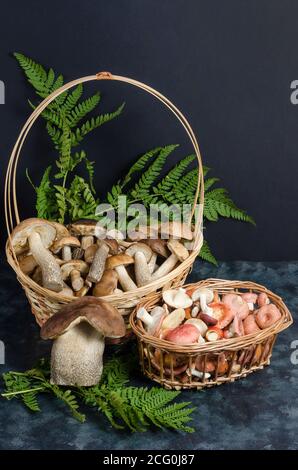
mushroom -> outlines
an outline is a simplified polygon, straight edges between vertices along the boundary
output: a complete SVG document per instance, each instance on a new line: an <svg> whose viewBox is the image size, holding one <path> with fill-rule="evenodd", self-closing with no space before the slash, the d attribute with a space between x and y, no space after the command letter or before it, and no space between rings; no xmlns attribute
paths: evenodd
<svg viewBox="0 0 298 470"><path fill-rule="evenodd" d="M247 303L240 295L233 293L228 293L223 296L222 301L225 305L227 305L234 314L234 315L238 315L240 320L243 320L248 316L250 311Z"/></svg>
<svg viewBox="0 0 298 470"><path fill-rule="evenodd" d="M229 325L233 320L235 315L235 311L229 307L230 306L222 302L213 302L209 304L209 307L212 308L212 316L217 319L217 321L216 326L221 329L222 329Z"/></svg>
<svg viewBox="0 0 298 470"><path fill-rule="evenodd" d="M105 265L109 252L110 249L107 243L106 244L104 240L102 240L100 245L97 250L94 256L87 278L90 282L94 282L95 283L99 282L103 274L105 267Z"/></svg>
<svg viewBox="0 0 298 470"><path fill-rule="evenodd" d="M119 244L117 240L115 239L106 238L105 237L104 242L109 248L109 252L111 255L115 255L119 253ZM97 241L97 245L100 246L102 242L102 240L100 239L98 240Z"/></svg>
<svg viewBox="0 0 298 470"><path fill-rule="evenodd" d="M133 244L128 248L126 249L125 253L130 256L133 257L134 257L136 253L141 252L144 254L147 263L149 262L152 255L152 251L150 247L144 243L139 242L134 244Z"/></svg>
<svg viewBox="0 0 298 470"><path fill-rule="evenodd" d="M187 324L191 324L198 328L199 331L201 336L204 337L208 329L208 327L201 319L195 318L191 318L193 319L189 319L184 323Z"/></svg>
<svg viewBox="0 0 298 470"><path fill-rule="evenodd" d="M11 241L17 255L21 253L28 244L31 253L40 267L42 272L42 285L46 288L58 292L63 289L63 281L60 267L52 253L47 249L53 242L56 236L56 230L54 225L45 220L36 218L32 218L23 221L14 229L11 235Z"/></svg>
<svg viewBox="0 0 298 470"><path fill-rule="evenodd" d="M281 317L281 313L277 307L273 304L264 304L256 313L256 321L258 325L261 329L267 328L277 322Z"/></svg>
<svg viewBox="0 0 298 470"><path fill-rule="evenodd" d="M122 317L116 309L110 304L100 299L93 297L84 297L62 307L61 310L47 320L43 325L41 329L41 335L42 339L54 339L51 355L51 383L59 385L78 386L91 386L97 384L101 377L103 367L104 337L117 338L124 336L126 331L124 321Z"/></svg>
<svg viewBox="0 0 298 470"><path fill-rule="evenodd" d="M153 252L160 256L166 259L169 255L169 251L167 247L167 241L159 238L154 239L150 238L141 241L143 243L149 246Z"/></svg>
<svg viewBox="0 0 298 470"><path fill-rule="evenodd" d="M252 313L245 318L243 322L244 334L246 335L258 332L261 330L256 322L255 317Z"/></svg>
<svg viewBox="0 0 298 470"><path fill-rule="evenodd" d="M132 290L137 289L137 286L131 278L128 273L125 267L126 266L134 263L134 259L130 256L124 253L116 255L114 255L108 258L106 264L106 269L115 269L118 275L119 281L124 291L128 291Z"/></svg>
<svg viewBox="0 0 298 470"><path fill-rule="evenodd" d="M81 274L87 274L88 270L88 264L82 260L73 260L66 263L65 263L61 266L61 270L63 278L64 281L70 277L72 287L74 291L78 292L84 285L84 280L81 276Z"/></svg>
<svg viewBox="0 0 298 470"><path fill-rule="evenodd" d="M213 312L212 308L209 308L207 304L208 304L213 301L214 297L214 295L213 291L207 288L202 287L197 289L192 293L192 299L193 301L197 301L199 300L202 313L208 315L208 316L213 317ZM205 320L202 317L203 321Z"/></svg>
<svg viewBox="0 0 298 470"><path fill-rule="evenodd" d="M165 314L164 309L160 310L153 315L149 314L147 310L143 307L139 308L141 309L138 309L136 317L143 322L146 327L147 332L150 334L154 335L156 332L160 323L161 319Z"/></svg>
<svg viewBox="0 0 298 470"><path fill-rule="evenodd" d="M100 297L112 294L115 290L117 287L118 280L118 276L116 272L114 270L110 269L106 269L103 274L101 280L94 286L92 294L97 297Z"/></svg>
<svg viewBox="0 0 298 470"><path fill-rule="evenodd" d="M76 237L72 236L66 236L56 240L51 247L51 251L55 254L57 254L62 251L62 259L65 261L69 261L72 259L72 255L71 248L79 248L81 244L79 240Z"/></svg>
<svg viewBox="0 0 298 470"><path fill-rule="evenodd" d="M94 239L93 235L86 235L82 237L81 242L81 247L85 252L87 249L87 248L94 244Z"/></svg>
<svg viewBox="0 0 298 470"><path fill-rule="evenodd" d="M177 221L174 221L170 222L165 222L160 225L159 230L162 239L167 239L171 237L173 238L180 239L192 240L193 238L193 234L189 225Z"/></svg>
<svg viewBox="0 0 298 470"><path fill-rule="evenodd" d="M250 292L246 292L246 293L241 294L242 299L246 301L249 307L249 310L252 311L254 310L254 304L256 304L258 297L258 295L254 293Z"/></svg>
<svg viewBox="0 0 298 470"><path fill-rule="evenodd" d="M183 308L179 308L166 315L161 325L161 329L164 330L171 329L175 328L181 324L185 318L185 311Z"/></svg>
<svg viewBox="0 0 298 470"><path fill-rule="evenodd" d="M167 333L164 338L166 340L174 343L180 345L185 345L192 344L198 342L198 340L200 336L200 334L198 330L194 325L185 323L184 324L177 327Z"/></svg>
<svg viewBox="0 0 298 470"><path fill-rule="evenodd" d="M65 296L70 297L74 296L74 292L73 291L66 283L64 283L64 287L63 288L60 292L61 295Z"/></svg>
<svg viewBox="0 0 298 470"><path fill-rule="evenodd" d="M95 220L85 219L81 219L71 224L69 228L71 233L76 236L82 236L81 243L83 246L85 243L84 237L95 236L96 229L97 227L97 223Z"/></svg>
<svg viewBox="0 0 298 470"><path fill-rule="evenodd" d="M85 283L81 289L79 291L75 292L75 296L77 297L81 297L86 296L89 291L91 286L87 284L86 285L86 281Z"/></svg>
<svg viewBox="0 0 298 470"><path fill-rule="evenodd" d="M84 255L84 251L81 247L79 248L75 248L73 251L72 255L73 259L82 259Z"/></svg>
<svg viewBox="0 0 298 470"><path fill-rule="evenodd" d="M98 245L96 244L92 244L87 247L84 253L84 260L89 264L91 264L93 262L95 254L96 253L98 249Z"/></svg>
<svg viewBox="0 0 298 470"><path fill-rule="evenodd" d="M153 252L149 262L148 261L148 266L150 274L152 275L155 270L157 266L156 262L157 260L157 254Z"/></svg>
<svg viewBox="0 0 298 470"><path fill-rule="evenodd" d="M188 251L183 244L179 241L175 239L170 239L167 245L167 246L171 252L171 253L176 255L179 260L179 261L183 262L184 261L189 257L189 253Z"/></svg>
<svg viewBox="0 0 298 470"><path fill-rule="evenodd" d="M261 307L265 305L266 305L270 304L270 300L266 293L263 292L259 294L257 300L258 306Z"/></svg>
<svg viewBox="0 0 298 470"><path fill-rule="evenodd" d="M222 329L219 328L215 326L211 326L213 327L209 327L205 335L206 340L209 342L217 341L223 338L224 336Z"/></svg>
<svg viewBox="0 0 298 470"><path fill-rule="evenodd" d="M182 308L187 308L191 306L193 302L191 298L186 294L185 289L181 288L177 288L179 289L170 289L163 292L162 296L165 303L171 307L175 308L184 307Z"/></svg>
<svg viewBox="0 0 298 470"><path fill-rule="evenodd" d="M123 232L117 229L111 229L106 232L106 238L118 240L124 240L125 236L124 238Z"/></svg>
<svg viewBox="0 0 298 470"><path fill-rule="evenodd" d="M32 254L28 254L24 256L19 260L19 266L23 273L27 275L28 275L32 274L35 269L38 265L37 261L35 259Z"/></svg>
<svg viewBox="0 0 298 470"><path fill-rule="evenodd" d="M142 251L137 251L134 256L135 260L135 275L138 288L139 287L144 286L149 283L151 279L151 275L149 267L144 254Z"/></svg>
<svg viewBox="0 0 298 470"><path fill-rule="evenodd" d="M207 372L206 371L204 375L204 372L199 371L193 367L190 369L189 367L186 371L186 373L189 377L192 376L196 377L202 380L203 376L207 379L209 379L211 376L211 374Z"/></svg>

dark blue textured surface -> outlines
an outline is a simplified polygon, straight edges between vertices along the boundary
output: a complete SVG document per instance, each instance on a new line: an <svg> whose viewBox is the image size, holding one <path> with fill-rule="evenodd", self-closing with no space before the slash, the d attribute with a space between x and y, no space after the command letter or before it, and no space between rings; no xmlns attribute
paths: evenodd
<svg viewBox="0 0 298 470"><path fill-rule="evenodd" d="M86 423L80 424L73 419L63 405L51 397L45 396L41 399L42 413L33 414L26 410L20 402L0 400L0 449L192 449L298 449L298 365L291 364L290 357L292 351L290 347L292 341L298 338L298 328L295 322L292 327L279 335L275 346L271 366L240 381L211 389L204 392L182 392L181 399L191 400L197 407L194 417L194 422L197 432L190 435L168 431L149 431L142 434L114 431L104 418L88 412ZM6 345L6 365L0 366L2 373L6 370L21 370L32 366L36 359L46 354L50 348L50 343L39 340L39 330L31 314L25 297L15 278L14 274L2 261L0 273L1 290L0 295L0 338ZM197 263L189 280L210 277L233 279L252 280L265 285L283 297L295 318L298 305L298 262L259 263L247 262L221 263L218 268ZM138 377L138 382L148 385L148 381Z"/></svg>

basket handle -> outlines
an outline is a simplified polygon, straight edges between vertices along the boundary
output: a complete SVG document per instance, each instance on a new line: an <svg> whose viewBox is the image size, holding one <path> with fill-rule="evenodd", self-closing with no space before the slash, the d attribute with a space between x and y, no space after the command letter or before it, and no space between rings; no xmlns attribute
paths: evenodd
<svg viewBox="0 0 298 470"><path fill-rule="evenodd" d="M96 80L113 80L127 83L142 89L155 97L165 105L176 117L180 122L186 131L192 143L198 162L198 181L189 223L190 225L195 211L198 198L200 202L195 227L195 245L201 245L202 238L201 227L203 216L204 190L204 183L202 161L198 143L194 133L189 123L185 117L181 112L173 103L160 93L151 87L143 83L130 78L111 74L108 72L101 72L94 75L86 76L72 81L62 86L53 92L38 105L29 117L21 130L10 157L6 174L4 195L5 215L7 231L9 238L13 229L20 221L17 201L16 180L16 172L20 153L26 138L31 128L36 120L46 107L60 95L71 88L79 84Z"/></svg>

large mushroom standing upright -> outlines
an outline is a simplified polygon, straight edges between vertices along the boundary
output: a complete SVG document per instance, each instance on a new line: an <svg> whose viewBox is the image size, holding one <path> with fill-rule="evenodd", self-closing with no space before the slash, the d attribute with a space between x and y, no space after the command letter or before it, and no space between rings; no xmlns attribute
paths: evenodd
<svg viewBox="0 0 298 470"><path fill-rule="evenodd" d="M126 331L123 318L115 307L108 303L98 298L86 296L62 307L60 311L48 319L41 329L41 337L44 339L54 339L51 355L51 383L59 385L80 386L91 386L97 384L101 377L103 368L103 355L105 343L105 337L114 338L118 338L124 336Z"/></svg>

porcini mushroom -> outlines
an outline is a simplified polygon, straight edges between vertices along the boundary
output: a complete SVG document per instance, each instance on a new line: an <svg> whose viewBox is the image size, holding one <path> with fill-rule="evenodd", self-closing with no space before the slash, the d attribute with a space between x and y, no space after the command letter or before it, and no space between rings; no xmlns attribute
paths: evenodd
<svg viewBox="0 0 298 470"><path fill-rule="evenodd" d="M126 249L125 253L130 256L133 257L134 257L136 253L141 252L142 252L145 257L147 263L149 262L152 255L152 251L150 247L144 243L139 242L134 244L133 244L128 248Z"/></svg>
<svg viewBox="0 0 298 470"><path fill-rule="evenodd" d="M87 247L84 253L84 260L89 264L91 264L93 262L95 254L96 253L98 249L98 245L96 244L92 244Z"/></svg>
<svg viewBox="0 0 298 470"><path fill-rule="evenodd" d="M45 220L36 218L32 218L23 221L14 229L11 235L12 244L17 255L23 251L28 245L31 253L40 267L42 272L42 285L46 288L58 292L63 289L63 281L60 267L52 253L47 249L53 242L56 236L56 229L51 223Z"/></svg>
<svg viewBox="0 0 298 470"><path fill-rule="evenodd" d="M94 286L92 294L97 297L100 297L112 294L115 290L117 287L118 280L118 276L116 272L114 270L110 269L106 269L103 274L101 280Z"/></svg>
<svg viewBox="0 0 298 470"><path fill-rule="evenodd" d="M102 373L103 365L104 337L117 338L124 336L126 331L124 321L122 317L116 309L110 304L100 299L93 297L84 297L62 307L61 310L47 320L41 328L41 337L44 339L54 339L51 355L51 383L59 385L78 386L91 386L98 383Z"/></svg>
<svg viewBox="0 0 298 470"><path fill-rule="evenodd" d="M87 278L90 282L94 282L95 283L99 282L103 274L105 268L105 264L109 253L109 248L108 244L106 244L104 240L102 240L100 245L97 250L95 254L88 274Z"/></svg>
<svg viewBox="0 0 298 470"><path fill-rule="evenodd" d="M35 259L32 254L28 255L28 254L24 256L19 260L19 265L20 269L24 272L24 274L28 275L32 274L35 269L38 265L37 261Z"/></svg>
<svg viewBox="0 0 298 470"><path fill-rule="evenodd" d="M176 255L179 261L183 262L184 261L189 257L189 253L188 251L181 242L175 239L170 239L167 245L167 246L171 253Z"/></svg>
<svg viewBox="0 0 298 470"><path fill-rule="evenodd" d="M171 238L181 239L192 240L193 238L193 234L189 225L177 221L174 221L170 222L165 222L160 225L159 230L162 239L168 238L173 237Z"/></svg>
<svg viewBox="0 0 298 470"><path fill-rule="evenodd" d="M138 288L139 287L144 286L149 283L151 279L151 275L150 271L145 255L142 251L137 251L134 256L135 262L134 266L135 268L135 275Z"/></svg>
<svg viewBox="0 0 298 470"><path fill-rule="evenodd" d="M81 244L79 240L76 237L72 236L66 236L56 240L51 247L51 251L55 254L62 252L62 259L65 261L70 261L72 258L72 253L71 248L79 248Z"/></svg>
<svg viewBox="0 0 298 470"><path fill-rule="evenodd" d="M124 253L112 256L107 259L106 266L107 269L115 269L118 275L119 281L124 291L128 291L132 290L137 289L137 286L131 278L128 273L125 267L126 266L134 263L134 259L130 256Z"/></svg>
<svg viewBox="0 0 298 470"><path fill-rule="evenodd" d="M169 256L169 251L167 247L167 241L159 238L149 238L145 240L142 240L142 243L147 244L151 249L151 250L159 256L166 258Z"/></svg>
<svg viewBox="0 0 298 470"><path fill-rule="evenodd" d="M156 268L157 254L153 252L149 262L148 261L148 266L150 274L152 275Z"/></svg>
<svg viewBox="0 0 298 470"><path fill-rule="evenodd" d="M65 263L61 266L61 270L63 278L64 281L68 279L70 277L71 284L74 291L79 291L84 285L84 280L81 275L82 274L87 274L88 270L88 264L82 260L73 260L66 263Z"/></svg>

